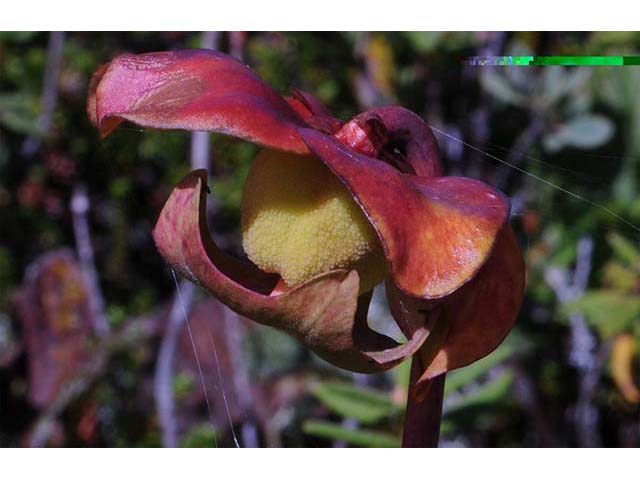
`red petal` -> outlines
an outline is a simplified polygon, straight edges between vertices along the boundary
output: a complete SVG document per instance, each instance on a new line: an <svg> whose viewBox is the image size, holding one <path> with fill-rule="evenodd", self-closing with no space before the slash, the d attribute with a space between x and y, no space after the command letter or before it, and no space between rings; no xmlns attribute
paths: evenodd
<svg viewBox="0 0 640 480"><path fill-rule="evenodd" d="M525 269L523 257L512 229L507 225L500 234L494 250L489 259L475 278L469 283L445 299L433 301L424 301L407 297L388 281L387 288L390 305L395 316L413 318L423 316L430 319L429 324L435 324L428 339L418 354L422 362L424 370L419 382L430 380L447 371L465 366L487 355L500 345L515 323L522 300L525 286Z"/></svg>
<svg viewBox="0 0 640 480"><path fill-rule="evenodd" d="M442 170L436 140L431 130L424 120L411 111L399 106L389 106L372 109L359 115L353 119L363 124L369 119L375 119L381 122L386 130L390 140L404 151L404 160L411 168L416 175L423 177L433 177L442 175Z"/></svg>
<svg viewBox="0 0 640 480"><path fill-rule="evenodd" d="M99 69L92 80L88 104L90 118L94 117L102 135L106 136L124 120L146 127L167 129L204 130L218 132L238 137L267 147L298 153L308 152L295 129L305 123L283 98L242 63L227 55L209 50L186 50L181 51L119 56L106 67Z"/></svg>
<svg viewBox="0 0 640 480"><path fill-rule="evenodd" d="M291 89L292 97L284 97L289 104L300 116L308 125L315 129L331 134L335 133L342 127L342 122L331 115L330 113L322 103L310 94L294 88Z"/></svg>
<svg viewBox="0 0 640 480"><path fill-rule="evenodd" d="M383 246L395 284L411 296L429 299L440 298L451 293L473 278L489 256L497 234L505 223L509 213L509 202L500 192L479 181L466 178L449 177L427 178L404 174L384 162L354 152L330 136L308 129L301 129L300 134L313 153L318 156L349 189L375 228Z"/></svg>
<svg viewBox="0 0 640 480"><path fill-rule="evenodd" d="M264 278L250 286L247 281L253 270L221 252L212 241L206 225L206 195L203 186L206 179L206 171L196 171L186 177L174 190L162 211L154 232L154 238L161 254L168 263L180 273L203 286L222 302L241 315L285 331L328 361L342 368L363 372L381 371L392 367L417 351L427 337L427 331L418 324L411 324L408 344L399 345L389 338L370 330L365 322L369 300L366 296L358 299L359 281L357 271L335 270L316 277L297 287L278 294L268 295L267 292L275 286L275 281Z"/></svg>

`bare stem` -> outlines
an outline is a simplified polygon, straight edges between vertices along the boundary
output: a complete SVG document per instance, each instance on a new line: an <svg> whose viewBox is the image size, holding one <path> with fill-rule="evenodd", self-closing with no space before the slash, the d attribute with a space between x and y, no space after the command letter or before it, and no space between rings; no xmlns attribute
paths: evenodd
<svg viewBox="0 0 640 480"><path fill-rule="evenodd" d="M239 60L243 60L244 55L243 54L246 37L246 32L240 31L233 31L229 33L230 54Z"/></svg>
<svg viewBox="0 0 640 480"><path fill-rule="evenodd" d="M597 340L586 323L584 316L580 313L574 313L569 316L570 328L570 343L569 362L576 368L579 380L578 391L578 398L574 407L574 423L576 427L578 445L582 447L598 447L601 443L598 427L599 415L594 400L604 363L597 351ZM588 285L588 281L591 271L591 260L593 249L593 241L591 237L583 237L578 241L576 265L573 272L555 267L548 267L545 272L545 280L554 291L560 303L568 303L577 299L584 295Z"/></svg>
<svg viewBox="0 0 640 480"><path fill-rule="evenodd" d="M159 350L154 379L154 394L158 417L158 422L161 428L163 446L171 448L177 446L177 428L175 416L175 407L173 383L174 371L174 360L177 343L180 334L183 330L186 321L180 300L176 293L171 309L165 332ZM190 282L182 281L180 287L185 308L192 304L195 288Z"/></svg>
<svg viewBox="0 0 640 480"><path fill-rule="evenodd" d="M438 447L446 374L442 374L430 381L429 385L418 388L416 384L423 370L419 358L415 355L412 360L410 380L405 417L402 446L406 448L434 448Z"/></svg>
<svg viewBox="0 0 640 480"><path fill-rule="evenodd" d="M240 406L244 416L244 420L241 428L242 440L242 445L246 448L257 448L259 445L258 434L258 430L254 422L250 418L254 408L249 376L246 368L242 352L242 344L245 333L245 328L241 321L241 317L227 307L223 305L226 337L227 350L230 357L231 363L235 366L232 370L233 374L233 386L236 400Z"/></svg>
<svg viewBox="0 0 640 480"><path fill-rule="evenodd" d="M41 99L41 110L36 122L37 135L31 135L24 142L22 146L22 154L27 157L32 157L40 148L42 137L46 135L51 128L53 116L57 104L58 96L58 79L60 75L65 34L62 32L50 32L47 50L47 60L45 68Z"/></svg>
<svg viewBox="0 0 640 480"><path fill-rule="evenodd" d="M95 333L99 336L103 336L109 332L109 326L104 313L104 307L105 303L100 287L98 274L96 269L89 225L88 220L88 213L90 209L90 201L86 189L83 185L77 185L73 191L70 205L73 221L73 228L77 253L83 275L89 287L89 301L92 314L93 326Z"/></svg>

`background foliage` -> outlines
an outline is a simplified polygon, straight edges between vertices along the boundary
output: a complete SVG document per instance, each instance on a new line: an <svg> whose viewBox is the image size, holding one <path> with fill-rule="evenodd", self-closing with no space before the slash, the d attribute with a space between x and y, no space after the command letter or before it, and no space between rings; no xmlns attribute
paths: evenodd
<svg viewBox="0 0 640 480"><path fill-rule="evenodd" d="M126 126L102 142L85 116L85 100L90 73L117 54L198 47L203 39L200 33L58 33L0 32L0 445L189 446L308 446L398 446L408 374L406 365L379 376L349 375L324 363L280 333L248 323L185 284L179 288L190 311L190 324L181 323L176 284L155 249L149 232L173 185L189 171L189 134L181 132L153 132ZM640 224L639 170L640 146L640 68L461 67L458 58L473 55L638 55L640 35L626 32L466 33L241 33L212 35L219 49L240 56L281 93L293 86L314 93L342 120L371 107L395 102L414 111L443 133L437 134L447 172L483 179L511 195L514 223L527 259L527 296L514 332L497 351L475 365L448 375L441 444L445 446L640 446L640 344L640 252L636 225ZM223 247L240 255L238 227L241 188L256 148L222 136L211 136L214 216ZM376 327L397 336L378 290L370 316ZM166 351L173 337L175 351Z"/></svg>

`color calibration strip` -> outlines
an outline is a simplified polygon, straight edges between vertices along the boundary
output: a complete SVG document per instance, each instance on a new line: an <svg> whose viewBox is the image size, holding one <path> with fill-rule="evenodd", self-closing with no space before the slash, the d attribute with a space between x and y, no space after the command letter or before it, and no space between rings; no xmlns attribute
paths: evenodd
<svg viewBox="0 0 640 480"><path fill-rule="evenodd" d="M463 65L482 66L546 66L550 65L571 66L623 66L640 65L640 56L504 56L488 57L477 56L463 58L461 62Z"/></svg>

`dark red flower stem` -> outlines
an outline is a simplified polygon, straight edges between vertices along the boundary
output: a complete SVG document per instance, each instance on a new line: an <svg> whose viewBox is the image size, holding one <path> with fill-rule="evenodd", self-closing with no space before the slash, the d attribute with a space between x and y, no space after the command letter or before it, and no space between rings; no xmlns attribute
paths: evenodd
<svg viewBox="0 0 640 480"><path fill-rule="evenodd" d="M409 388L405 418L402 447L407 448L436 448L438 445L440 430L446 373L438 376L431 380L428 385L423 385L418 389L416 384L423 370L419 357L415 355L412 360Z"/></svg>

